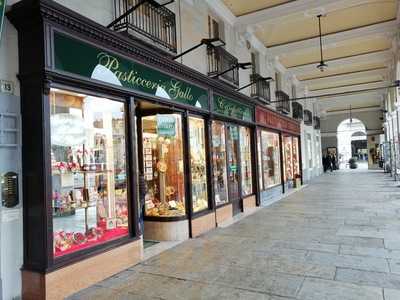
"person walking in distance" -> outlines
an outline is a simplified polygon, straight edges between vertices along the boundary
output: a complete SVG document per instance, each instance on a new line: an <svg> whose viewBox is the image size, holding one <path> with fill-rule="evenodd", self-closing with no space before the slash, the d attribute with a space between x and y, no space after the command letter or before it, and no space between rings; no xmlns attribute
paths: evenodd
<svg viewBox="0 0 400 300"><path fill-rule="evenodd" d="M333 157L331 153L329 151L326 161L327 165L327 169L330 169L331 172L333 172Z"/></svg>

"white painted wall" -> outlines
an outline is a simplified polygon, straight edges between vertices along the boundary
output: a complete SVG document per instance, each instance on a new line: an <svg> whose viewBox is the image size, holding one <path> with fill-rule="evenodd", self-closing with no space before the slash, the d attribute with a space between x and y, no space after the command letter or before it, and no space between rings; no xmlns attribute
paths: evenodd
<svg viewBox="0 0 400 300"><path fill-rule="evenodd" d="M21 281L20 270L23 261L22 220L22 202L16 208L10 208L0 207L0 299L8 300L19 296L21 289ZM0 113L11 113L20 114L20 92L19 83L17 78L18 66L18 49L17 32L15 28L5 19L3 26L3 31L2 38L0 42L0 80L4 80L11 81L14 87L14 91L12 95L4 94L0 92ZM21 173L21 161L20 142L17 148L10 148L0 147L0 175L10 171L16 172L19 176L20 190L20 195L22 194ZM7 6L13 3L17 1L7 1ZM19 200L22 201L22 195Z"/></svg>

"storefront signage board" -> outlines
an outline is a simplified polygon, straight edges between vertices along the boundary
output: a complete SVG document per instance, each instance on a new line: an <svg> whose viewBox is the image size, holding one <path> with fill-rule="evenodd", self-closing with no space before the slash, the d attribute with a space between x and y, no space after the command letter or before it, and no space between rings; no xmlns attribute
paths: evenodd
<svg viewBox="0 0 400 300"><path fill-rule="evenodd" d="M0 0L0 44L1 42L2 32L4 20L5 10L6 0Z"/></svg>
<svg viewBox="0 0 400 300"><path fill-rule="evenodd" d="M249 121L250 122L254 120L254 108L248 105L243 104L228 98L218 95L214 95L213 102L214 108L214 112L230 117L231 117L245 121Z"/></svg>
<svg viewBox="0 0 400 300"><path fill-rule="evenodd" d="M273 129L286 132L297 135L300 135L300 123L296 120L284 117L273 111L264 109L257 106L256 113L256 120L257 124Z"/></svg>
<svg viewBox="0 0 400 300"><path fill-rule="evenodd" d="M208 104L208 95L207 90L175 78L154 69L119 56L59 33L54 32L54 58L56 70L63 71L113 84L170 100L183 104L197 107L205 110L209 109Z"/></svg>

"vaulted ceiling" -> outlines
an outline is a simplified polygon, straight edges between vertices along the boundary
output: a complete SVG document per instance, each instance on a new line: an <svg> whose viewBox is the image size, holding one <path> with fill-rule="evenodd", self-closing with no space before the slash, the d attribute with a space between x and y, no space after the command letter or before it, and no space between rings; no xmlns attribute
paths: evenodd
<svg viewBox="0 0 400 300"><path fill-rule="evenodd" d="M379 87L388 83L389 65L393 63L393 41L395 34L399 31L398 0L297 0L293 1L283 0L222 0L225 4L237 18L238 23L244 27L251 28L255 35L284 66L295 75L298 80L305 85L312 95L352 90L359 88ZM328 67L324 72L319 71L316 67L320 60L320 53L318 31L318 14L322 14L321 23L323 39L323 54ZM365 97L371 106L371 99L375 97L377 105L381 100L376 94L370 94ZM334 109L349 105L348 103L340 104L340 101L331 101ZM328 102L321 100L322 104L329 107ZM356 101L362 106L362 101Z"/></svg>

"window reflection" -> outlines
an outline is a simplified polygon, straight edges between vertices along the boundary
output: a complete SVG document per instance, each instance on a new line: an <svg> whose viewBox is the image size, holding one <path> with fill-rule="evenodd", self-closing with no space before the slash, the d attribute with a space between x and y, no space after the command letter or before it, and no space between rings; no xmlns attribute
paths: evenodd
<svg viewBox="0 0 400 300"><path fill-rule="evenodd" d="M212 152L213 174L213 181L215 197L215 202L217 206L228 202L227 170L226 160L225 125L221 122L214 121L212 124Z"/></svg>
<svg viewBox="0 0 400 300"><path fill-rule="evenodd" d="M239 130L237 126L231 125L227 125L227 155L228 163L227 161L228 167L228 187L230 200L238 199L240 197L239 192L239 179L238 166L239 144Z"/></svg>
<svg viewBox="0 0 400 300"><path fill-rule="evenodd" d="M158 114L142 117L143 158L144 173L147 191L145 198L145 215L150 216L170 217L177 216L185 216L184 179L183 149L182 142L182 120L180 114Z"/></svg>
<svg viewBox="0 0 400 300"><path fill-rule="evenodd" d="M206 154L205 150L206 146L205 139L205 128L204 121L205 120L193 117L189 117L189 127L190 149L191 175L192 202L193 204L193 212L197 212L208 208L207 178L206 165Z"/></svg>
<svg viewBox="0 0 400 300"><path fill-rule="evenodd" d="M50 97L50 106L52 185L52 196L54 256L61 256L111 240L128 235L128 213L126 167L125 114L124 104L112 100L79 94L67 91L51 90Z"/></svg>
<svg viewBox="0 0 400 300"><path fill-rule="evenodd" d="M263 185L263 190L273 186L277 185L281 183L280 157L280 153L279 134L265 131L261 131L260 135L261 141L261 161Z"/></svg>

